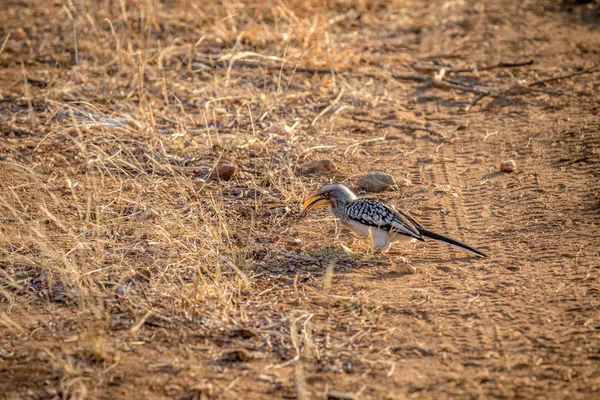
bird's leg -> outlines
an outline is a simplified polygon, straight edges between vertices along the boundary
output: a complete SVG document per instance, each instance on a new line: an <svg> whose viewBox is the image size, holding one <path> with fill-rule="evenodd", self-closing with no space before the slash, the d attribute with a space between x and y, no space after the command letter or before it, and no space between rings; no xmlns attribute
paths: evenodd
<svg viewBox="0 0 600 400"><path fill-rule="evenodd" d="M390 236L387 232L377 229L376 231L372 230L369 231L371 237L370 237L375 253L385 253L390 250L391 244Z"/></svg>
<svg viewBox="0 0 600 400"><path fill-rule="evenodd" d="M334 241L334 245L337 246L341 246L347 254L351 250L345 246L341 243L340 238L342 232L342 228L339 226L338 221L336 218L334 222L335 224Z"/></svg>
<svg viewBox="0 0 600 400"><path fill-rule="evenodd" d="M341 236L341 229L339 229L338 222L336 218L334 222L335 224L335 229L334 240L336 243L339 239L340 234Z"/></svg>
<svg viewBox="0 0 600 400"><path fill-rule="evenodd" d="M335 225L334 240L334 244L336 247L338 246L342 248L347 255L355 256L355 253L349 248L342 243L341 244L340 238L342 230L339 226L338 224L338 220L337 219L334 221Z"/></svg>

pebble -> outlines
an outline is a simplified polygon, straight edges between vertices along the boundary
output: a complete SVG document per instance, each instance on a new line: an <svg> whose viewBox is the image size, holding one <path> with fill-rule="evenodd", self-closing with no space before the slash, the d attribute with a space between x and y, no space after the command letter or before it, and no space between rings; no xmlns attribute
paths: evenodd
<svg viewBox="0 0 600 400"><path fill-rule="evenodd" d="M210 174L210 178L215 179L219 179L227 181L231 179L237 175L238 171L237 166L230 164L218 163Z"/></svg>
<svg viewBox="0 0 600 400"><path fill-rule="evenodd" d="M452 191L452 187L449 185L436 185L438 184L434 185L434 193L449 193Z"/></svg>
<svg viewBox="0 0 600 400"><path fill-rule="evenodd" d="M245 349L237 349L223 352L219 360L223 362L245 362L250 360L254 357Z"/></svg>
<svg viewBox="0 0 600 400"><path fill-rule="evenodd" d="M394 261L392 264L390 269L390 273L407 274L412 274L416 273L416 269L407 259L403 257L400 257Z"/></svg>
<svg viewBox="0 0 600 400"><path fill-rule="evenodd" d="M63 188L66 190L72 190L73 186L72 182L69 178L65 178L63 182Z"/></svg>
<svg viewBox="0 0 600 400"><path fill-rule="evenodd" d="M516 167L516 162L513 160L504 160L506 161L502 161L500 165L500 170L504 172L512 172L516 171L517 165Z"/></svg>
<svg viewBox="0 0 600 400"><path fill-rule="evenodd" d="M337 169L336 165L330 160L326 159L321 160L315 160L307 162L301 165L300 170L303 174L324 173L335 172Z"/></svg>
<svg viewBox="0 0 600 400"><path fill-rule="evenodd" d="M13 31L13 37L17 40L21 40L25 39L27 35L22 27L19 27Z"/></svg>
<svg viewBox="0 0 600 400"><path fill-rule="evenodd" d="M364 190L368 192L377 193L389 190L398 190L398 186L391 175L386 173L380 172L366 174L359 179L357 183L358 190Z"/></svg>

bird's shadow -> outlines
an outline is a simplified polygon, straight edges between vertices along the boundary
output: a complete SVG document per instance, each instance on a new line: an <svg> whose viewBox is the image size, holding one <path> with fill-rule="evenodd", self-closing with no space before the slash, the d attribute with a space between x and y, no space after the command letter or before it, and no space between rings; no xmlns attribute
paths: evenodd
<svg viewBox="0 0 600 400"><path fill-rule="evenodd" d="M391 272L393 265L403 263L405 260L398 259L408 254L404 252L392 252L384 254L374 254L367 252L358 252L350 254L341 248L335 246L322 248L311 252L284 253L275 256L266 261L256 264L251 268L255 275L284 276L294 276L298 275L315 278L324 276L327 270L333 266L335 274L346 274L355 271L361 271L368 268L373 269L373 276L365 279L378 280L398 279L412 274L414 272ZM446 264L454 264L473 261L479 257L420 259L415 259L407 257L409 261L408 265L418 266Z"/></svg>
<svg viewBox="0 0 600 400"><path fill-rule="evenodd" d="M424 259L410 260L409 264L413 266L418 270L420 268L417 266L430 265L438 265L457 264L463 262L467 262L479 259L479 257L474 257L450 258ZM397 279L412 275L415 273L409 271L405 272L384 272L378 271L375 276L368 278L370 280L375 281Z"/></svg>
<svg viewBox="0 0 600 400"><path fill-rule="evenodd" d="M389 262L386 257L364 253L349 254L341 248L335 247L325 247L311 252L285 253L277 255L250 268L256 274L264 275L263 274L280 276L285 275L303 275L308 274L317 277L324 275L329 267L333 266L335 273L340 273L353 271L364 268L369 268L384 265Z"/></svg>

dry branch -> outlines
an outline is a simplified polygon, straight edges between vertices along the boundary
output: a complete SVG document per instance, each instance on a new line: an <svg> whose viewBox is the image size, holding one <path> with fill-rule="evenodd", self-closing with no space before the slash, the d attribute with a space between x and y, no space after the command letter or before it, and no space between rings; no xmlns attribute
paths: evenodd
<svg viewBox="0 0 600 400"><path fill-rule="evenodd" d="M504 95L514 90L521 92L539 92L551 95L578 97L564 92L545 89L538 89L531 87L542 84L598 71L598 65L581 71L533 82L528 84L515 81L509 85L494 86L476 85L466 85L446 77L447 73L475 72L503 68L519 67L534 64L534 59L519 61L501 61L497 63L481 66L459 68L419 64L413 64L411 68L425 73L420 74L400 73L391 74L392 78L398 80L407 80L419 82L429 82L433 87L444 90L456 90L469 93L475 93L475 97L465 109L468 110L479 101L487 96L499 96ZM280 71L288 71L310 73L332 74L332 70L323 68L304 67L266 64L256 61L237 61L237 65L252 68L259 68L276 69ZM226 63L227 57L207 58L201 60L216 67L223 67L228 69L228 77L231 70L233 63ZM389 75L358 71L351 69L339 69L337 73L353 74L375 78L381 78ZM330 105L314 118L311 124L313 125L340 99L336 98ZM408 125L399 129L427 130ZM263 59L270 60L279 58L262 56ZM435 131L427 131L439 136L441 132ZM248 53L249 57L255 53Z"/></svg>
<svg viewBox="0 0 600 400"><path fill-rule="evenodd" d="M397 80L407 80L418 81L423 82L432 80L430 79L432 78L428 75L422 74L392 74L392 78L393 78Z"/></svg>
<svg viewBox="0 0 600 400"><path fill-rule="evenodd" d="M571 73L550 78L539 80L528 84L528 86L533 86L551 82L570 78L576 76L597 72L599 70L598 65L593 66L587 69Z"/></svg>
<svg viewBox="0 0 600 400"><path fill-rule="evenodd" d="M588 73L597 72L597 66L582 71L538 81L528 84L514 81L511 85L492 86L476 85L466 85L446 77L447 73L473 72L504 68L517 67L534 64L534 59L513 62L503 61L489 65L467 68L458 68L417 64L411 65L415 70L432 73L414 74L396 73L390 75L395 80L407 80L419 82L429 82L433 87L444 90L456 90L469 93L475 93L475 97L465 109L467 111L480 100L487 96L502 96L514 90L520 92L539 92L551 95L578 97L561 91L533 88L533 86ZM276 69L280 71L288 71L310 73L332 74L332 70L323 68L304 67L266 64L256 61L237 61L237 65L249 68L259 68ZM217 59L211 58L201 60L216 67L227 68L228 79L233 63L225 61L228 57L221 57ZM385 77L386 75L341 68L337 73L353 74L375 78ZM339 99L335 99L330 105L315 117L311 124L313 125L326 113L332 108ZM400 129L427 130L411 126L405 126ZM277 58L263 56L262 59L273 60ZM436 135L441 136L439 131L431 131ZM246 56L253 56L252 52Z"/></svg>
<svg viewBox="0 0 600 400"><path fill-rule="evenodd" d="M438 88L446 90L458 90L466 92L472 92L474 93L488 95L492 93L499 92L503 90L503 88L497 87L470 86L444 81L446 71L443 69L438 73L434 72L431 80L432 86Z"/></svg>
<svg viewBox="0 0 600 400"><path fill-rule="evenodd" d="M354 115L350 117L356 121L363 122L373 123L372 124L385 126L392 127L399 130L420 131L424 131L430 133L439 137L443 140L446 139L446 135L441 132L431 128L409 124L395 124L373 119L365 118L358 117Z"/></svg>
<svg viewBox="0 0 600 400"><path fill-rule="evenodd" d="M339 92L335 99L326 107L312 120L311 125L314 126L318 120L319 119L333 108L333 107L341 98L344 92L344 87L342 87Z"/></svg>
<svg viewBox="0 0 600 400"><path fill-rule="evenodd" d="M499 68L507 68L524 66L534 64L534 59L528 59L530 60L512 62L502 61L497 63L484 66L464 67L463 68L447 67L434 65L414 64L410 66L417 71L428 73L441 71L443 69L449 73L474 72L489 70Z"/></svg>
<svg viewBox="0 0 600 400"><path fill-rule="evenodd" d="M10 37L10 31L6 36L4 40L0 46L0 54L2 54L8 41Z"/></svg>

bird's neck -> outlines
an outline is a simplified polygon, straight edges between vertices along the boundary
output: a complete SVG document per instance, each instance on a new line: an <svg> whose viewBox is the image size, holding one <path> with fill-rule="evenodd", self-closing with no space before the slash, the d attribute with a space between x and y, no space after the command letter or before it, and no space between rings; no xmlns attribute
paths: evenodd
<svg viewBox="0 0 600 400"><path fill-rule="evenodd" d="M336 201L332 201L331 204L331 211L333 215L342 220L345 216L345 210L346 206L351 202L347 201L342 201L338 200Z"/></svg>

